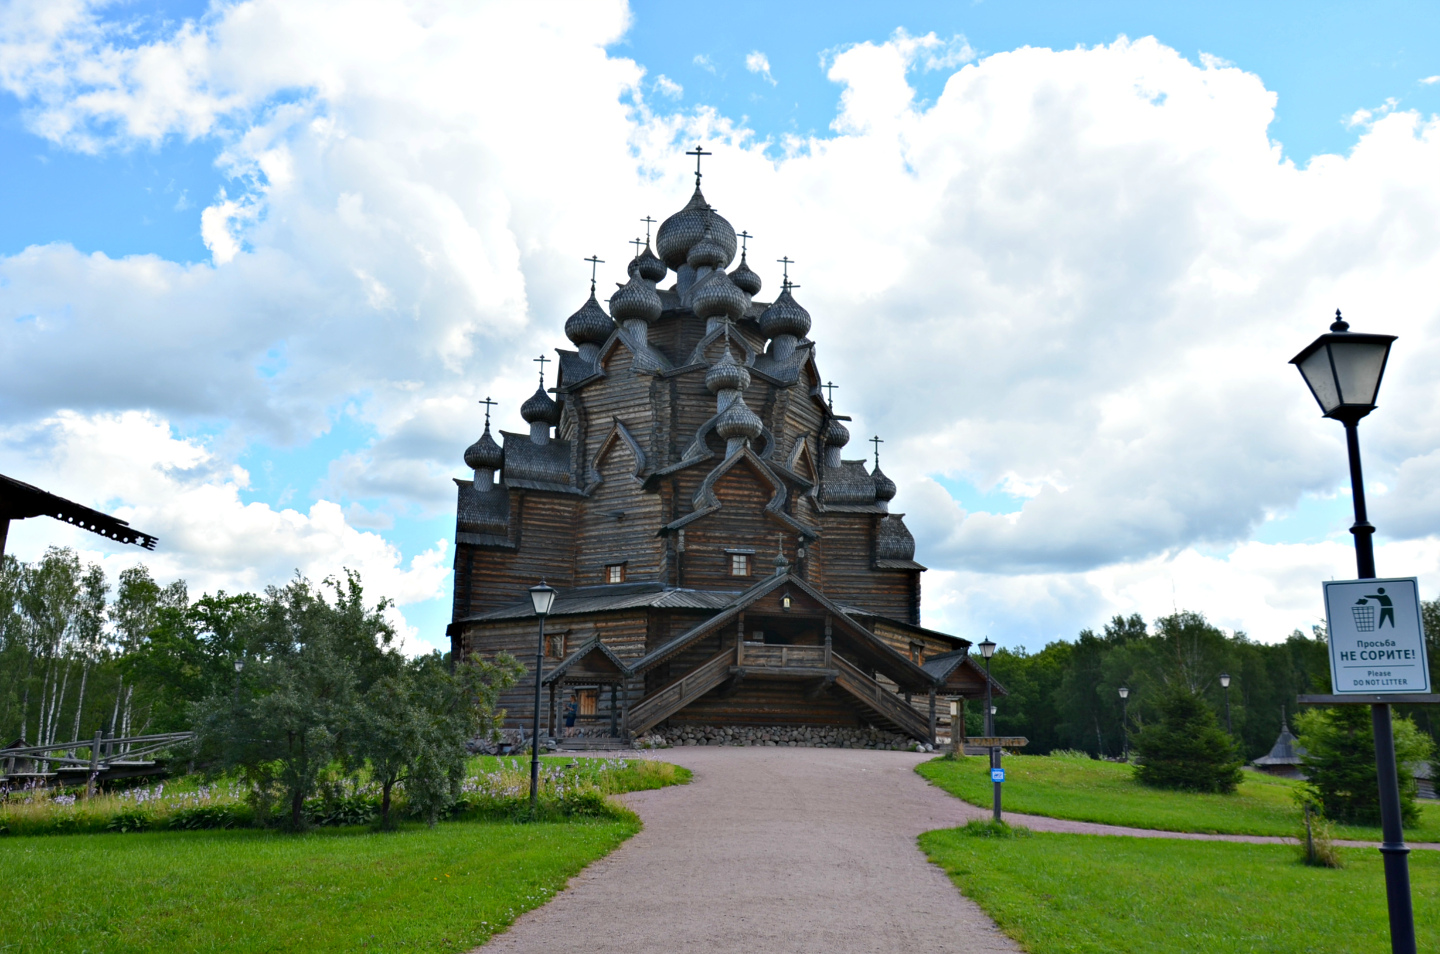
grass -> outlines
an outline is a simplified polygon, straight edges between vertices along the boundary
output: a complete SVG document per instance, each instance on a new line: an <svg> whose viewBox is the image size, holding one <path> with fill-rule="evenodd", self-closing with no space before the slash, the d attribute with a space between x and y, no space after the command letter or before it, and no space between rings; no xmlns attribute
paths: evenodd
<svg viewBox="0 0 1440 954"><path fill-rule="evenodd" d="M430 828L415 823L390 834L359 828L319 830L299 837L255 830L31 836L0 839L0 909L6 912L6 929L0 932L0 952L137 952L170 951L245 952L456 952L482 943L525 911L544 903L584 866L610 851L640 828L637 819L528 824L458 821Z"/></svg>
<svg viewBox="0 0 1440 954"><path fill-rule="evenodd" d="M233 778L206 785L193 775L84 798L47 790L15 792L0 804L0 835L64 834L176 829L253 827L254 813L245 799L245 789ZM687 782L691 772L671 764L639 757L574 759L563 757L542 757L541 797L544 813L557 818L576 813L603 814L605 796ZM478 757L470 760L459 814L472 817L528 814L529 760L522 758ZM363 776L345 787L347 792L360 792L347 812L328 811L318 796L306 805L317 823L346 825L362 822L378 812L379 790ZM397 790L397 812L404 813L403 782Z"/></svg>
<svg viewBox="0 0 1440 954"><path fill-rule="evenodd" d="M1264 952L1268 954L1381 954L1390 950L1383 873L1379 853L1370 849L1343 849L1346 867L1339 870L1301 866L1292 846L1037 833L1017 838L974 837L959 828L920 835L920 846L955 882L1031 954L1083 954L1136 950L1156 954ZM1419 950L1440 950L1440 853L1425 851L1410 855Z"/></svg>
<svg viewBox="0 0 1440 954"><path fill-rule="evenodd" d="M1150 788L1134 782L1130 766L1081 758L1045 756L1006 756L1002 799L1005 809L1014 812L1156 830L1297 837L1303 829L1303 815L1293 799L1297 782L1249 772L1233 795L1185 793ZM936 786L972 804L988 808L993 797L986 756L956 759L937 759L921 764L916 770ZM1422 823L1405 830L1408 842L1440 842L1440 804L1421 802ZM1380 841L1379 828L1334 825L1334 838Z"/></svg>
<svg viewBox="0 0 1440 954"><path fill-rule="evenodd" d="M455 952L476 946L561 890L572 875L640 830L638 817L612 804L604 817L520 824L483 817L483 810L431 828L412 822L384 834L363 826L317 829L300 836L259 829L26 835L0 837L0 910L6 914L0 952L143 952L165 950L220 952ZM555 786L608 795L689 781L688 770L647 759L546 758L542 776ZM469 767L479 792L511 800L528 787L528 760L474 759ZM176 791L193 790L181 781Z"/></svg>

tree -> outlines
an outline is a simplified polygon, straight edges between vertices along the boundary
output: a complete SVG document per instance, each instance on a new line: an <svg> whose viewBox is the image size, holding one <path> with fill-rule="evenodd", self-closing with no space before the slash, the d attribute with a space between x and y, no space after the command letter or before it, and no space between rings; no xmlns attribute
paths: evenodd
<svg viewBox="0 0 1440 954"><path fill-rule="evenodd" d="M259 613L241 620L240 634L248 659L231 692L216 691L194 707L197 753L216 770L238 769L252 791L260 817L268 818L278 797L288 806L286 825L294 831L304 827L303 807L321 772L333 762L355 769L362 757L357 740L362 722L361 702L369 685L397 666L399 657L392 645L395 633L383 617L388 601L366 608L358 575L348 572L345 581L326 580L331 600L301 577L283 588L270 587Z"/></svg>
<svg viewBox="0 0 1440 954"><path fill-rule="evenodd" d="M1324 709L1313 709L1300 713L1295 720L1300 743L1306 750L1304 764L1309 777L1307 785L1329 819L1358 824L1380 824L1377 767L1370 709L1362 705L1345 705ZM1420 819L1416 799L1418 790L1413 771L1413 763L1430 759L1434 743L1407 718L1395 718L1393 726L1403 822L1412 825Z"/></svg>
<svg viewBox="0 0 1440 954"><path fill-rule="evenodd" d="M1172 686L1159 703L1160 716L1159 721L1146 726L1135 739L1134 746L1138 759L1136 779L1154 787L1226 794L1234 791L1240 782L1242 762L1230 737L1220 728L1214 712L1197 693L1182 685Z"/></svg>
<svg viewBox="0 0 1440 954"><path fill-rule="evenodd" d="M501 713L495 708L501 691L513 685L524 669L513 657L503 653L492 663L474 655L452 673L438 652L412 659L376 681L366 695L358 753L368 759L372 779L381 784L381 824L389 828L393 787L404 781L410 809L432 825L458 798L469 753L465 743L478 737L497 738Z"/></svg>

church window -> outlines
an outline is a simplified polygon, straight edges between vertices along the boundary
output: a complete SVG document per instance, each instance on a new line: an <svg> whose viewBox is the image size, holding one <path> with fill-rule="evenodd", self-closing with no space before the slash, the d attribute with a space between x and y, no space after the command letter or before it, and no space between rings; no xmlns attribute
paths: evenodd
<svg viewBox="0 0 1440 954"><path fill-rule="evenodd" d="M565 633L546 634L546 654L548 658L555 659L563 658L565 639Z"/></svg>
<svg viewBox="0 0 1440 954"><path fill-rule="evenodd" d="M918 642L910 642L909 647L911 661L918 665L923 664L923 644Z"/></svg>
<svg viewBox="0 0 1440 954"><path fill-rule="evenodd" d="M626 568L624 563L614 564L606 566L606 582L612 584L625 582L626 574Z"/></svg>
<svg viewBox="0 0 1440 954"><path fill-rule="evenodd" d="M747 554L731 553L730 556L730 575L739 577L750 576L750 556Z"/></svg>

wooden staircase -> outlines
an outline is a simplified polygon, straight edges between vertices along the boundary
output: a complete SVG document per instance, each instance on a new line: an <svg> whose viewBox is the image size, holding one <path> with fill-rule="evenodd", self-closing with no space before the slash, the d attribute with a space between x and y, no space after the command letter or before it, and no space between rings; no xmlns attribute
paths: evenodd
<svg viewBox="0 0 1440 954"><path fill-rule="evenodd" d="M928 741L930 737L929 721L901 698L864 672L839 655L832 655L831 664L839 671L834 685L844 690L864 706L895 727L917 739Z"/></svg>
<svg viewBox="0 0 1440 954"><path fill-rule="evenodd" d="M731 647L723 650L690 672L644 699L630 710L627 723L629 731L636 735L642 734L671 715L698 699L730 678L730 671L735 659L735 649Z"/></svg>

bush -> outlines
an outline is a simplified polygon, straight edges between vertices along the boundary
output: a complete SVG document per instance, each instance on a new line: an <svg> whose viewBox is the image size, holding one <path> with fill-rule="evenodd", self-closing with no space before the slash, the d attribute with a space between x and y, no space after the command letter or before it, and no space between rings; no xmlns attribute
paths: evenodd
<svg viewBox="0 0 1440 954"><path fill-rule="evenodd" d="M1306 793L1302 790L1300 799L1304 813L1304 827L1298 845L1301 863L1311 866L1331 868L1343 868L1343 860L1333 842L1333 832L1331 824L1319 813Z"/></svg>
<svg viewBox="0 0 1440 954"><path fill-rule="evenodd" d="M1013 827L1003 821L972 819L966 825L959 829L962 834L973 837L1005 838L1028 837L1031 833L1028 828L1020 827Z"/></svg>
<svg viewBox="0 0 1440 954"><path fill-rule="evenodd" d="M1152 787L1211 793L1228 794L1234 792L1241 779L1241 759L1234 742L1219 726L1215 714L1199 696L1183 688L1175 688L1160 701L1160 721L1146 726L1135 739L1134 747L1138 763L1135 772L1136 780Z"/></svg>
<svg viewBox="0 0 1440 954"><path fill-rule="evenodd" d="M1377 825L1380 821L1378 782L1372 721L1368 707L1361 705L1345 705L1302 712L1296 719L1300 745L1305 749L1304 764L1308 778L1308 789L1326 817L1343 823ZM1393 724L1403 823L1409 825L1419 822L1418 787L1409 764L1431 758L1433 744L1408 718L1395 718Z"/></svg>
<svg viewBox="0 0 1440 954"><path fill-rule="evenodd" d="M124 809L112 815L105 825L105 830L111 832L128 832L143 831L152 827L153 819L150 812L138 809Z"/></svg>
<svg viewBox="0 0 1440 954"><path fill-rule="evenodd" d="M253 822L253 810L246 804L236 802L224 804L201 805L178 810L171 814L166 823L167 828L173 830L193 830L226 829L250 826Z"/></svg>

